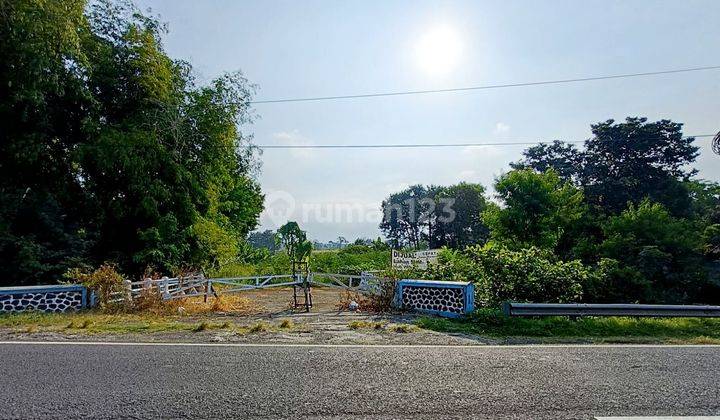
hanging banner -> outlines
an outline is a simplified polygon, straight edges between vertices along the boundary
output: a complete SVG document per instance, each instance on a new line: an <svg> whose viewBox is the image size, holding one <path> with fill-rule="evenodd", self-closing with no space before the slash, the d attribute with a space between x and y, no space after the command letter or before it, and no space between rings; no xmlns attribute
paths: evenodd
<svg viewBox="0 0 720 420"><path fill-rule="evenodd" d="M410 269L414 268L423 270L427 269L429 263L437 263L437 258L439 250L435 249L436 250L408 251L402 251L392 250L392 254L391 267L397 269Z"/></svg>

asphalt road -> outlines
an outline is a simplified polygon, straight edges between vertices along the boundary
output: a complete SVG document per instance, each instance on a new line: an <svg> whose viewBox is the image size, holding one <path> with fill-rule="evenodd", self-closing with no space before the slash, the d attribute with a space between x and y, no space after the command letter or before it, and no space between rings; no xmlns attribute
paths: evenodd
<svg viewBox="0 0 720 420"><path fill-rule="evenodd" d="M597 416L644 415L720 415L720 347L360 347L202 346L22 344L0 344L0 414L1 418L76 417L190 417L223 418L233 417L408 418L589 418Z"/></svg>

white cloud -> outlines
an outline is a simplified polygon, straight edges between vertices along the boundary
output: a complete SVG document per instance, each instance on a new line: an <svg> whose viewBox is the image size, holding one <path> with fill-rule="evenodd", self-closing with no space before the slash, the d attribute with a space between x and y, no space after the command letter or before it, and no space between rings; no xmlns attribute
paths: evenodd
<svg viewBox="0 0 720 420"><path fill-rule="evenodd" d="M290 131L282 131L273 133L272 137L277 140L279 145L301 146L313 144L306 138L300 134L299 130L295 129ZM290 149L291 153L293 157L307 159L314 157L313 149Z"/></svg>
<svg viewBox="0 0 720 420"><path fill-rule="evenodd" d="M501 134L509 132L511 128L510 126L502 122L497 122L495 128L494 133L497 134Z"/></svg>

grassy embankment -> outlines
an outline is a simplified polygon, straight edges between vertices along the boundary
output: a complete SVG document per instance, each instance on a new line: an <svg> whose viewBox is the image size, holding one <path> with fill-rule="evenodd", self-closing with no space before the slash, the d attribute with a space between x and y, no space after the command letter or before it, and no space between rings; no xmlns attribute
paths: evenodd
<svg viewBox="0 0 720 420"><path fill-rule="evenodd" d="M464 319L455 320L431 317L424 317L417 320L415 324L422 328L441 332L469 334L501 339L511 342L523 341L549 343L556 342L627 343L720 344L720 319L696 318L672 318L588 317L576 319L565 317L525 318L507 318L499 310L483 309Z"/></svg>
<svg viewBox="0 0 720 420"><path fill-rule="evenodd" d="M296 327L290 320L282 319L272 323L258 321L242 324L227 319L226 315L249 315L255 313L257 309L251 301L241 296L223 296L218 299L212 299L206 304L201 298L191 298L158 304L130 312L126 311L106 312L94 310L60 314L33 312L0 315L0 328L15 333L51 333L81 335L104 334L143 334L185 332L199 332L211 330L226 330L241 334L294 329Z"/></svg>

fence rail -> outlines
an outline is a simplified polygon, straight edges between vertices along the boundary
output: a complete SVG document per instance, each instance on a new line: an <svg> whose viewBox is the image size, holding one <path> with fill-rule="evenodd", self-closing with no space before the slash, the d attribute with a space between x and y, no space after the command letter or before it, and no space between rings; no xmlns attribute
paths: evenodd
<svg viewBox="0 0 720 420"><path fill-rule="evenodd" d="M118 302L125 300L132 300L148 293L157 293L165 300L177 299L198 296L210 297L222 294L240 292L252 290L299 285L303 283L303 279L289 274L215 278L206 278L201 274L183 277L148 279L133 282L125 281L125 290L114 294L113 301ZM309 273L308 278L309 283L318 286L334 287L363 292L372 292L381 278L365 273L361 275L347 275L327 273Z"/></svg>
<svg viewBox="0 0 720 420"><path fill-rule="evenodd" d="M560 316L620 316L643 317L720 317L720 306L692 305L660 305L638 304L560 304L538 303L524 303L504 302L503 307L503 312L506 316L515 317Z"/></svg>

